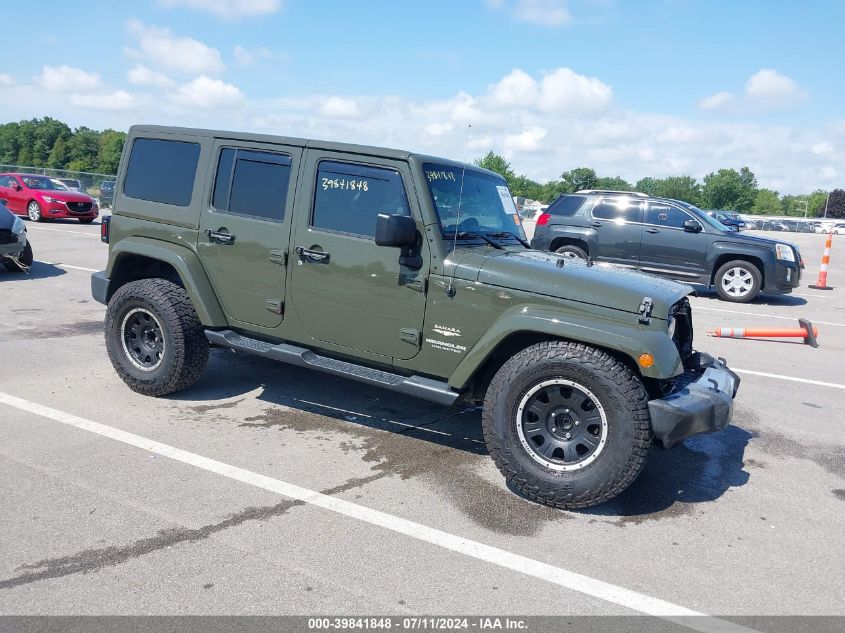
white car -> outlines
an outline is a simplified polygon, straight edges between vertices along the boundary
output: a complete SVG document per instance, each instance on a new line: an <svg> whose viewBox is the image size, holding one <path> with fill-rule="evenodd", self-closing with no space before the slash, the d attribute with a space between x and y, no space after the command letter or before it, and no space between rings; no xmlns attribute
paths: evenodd
<svg viewBox="0 0 845 633"><path fill-rule="evenodd" d="M838 223L831 228L828 232L831 232L835 234L845 234L845 223Z"/></svg>

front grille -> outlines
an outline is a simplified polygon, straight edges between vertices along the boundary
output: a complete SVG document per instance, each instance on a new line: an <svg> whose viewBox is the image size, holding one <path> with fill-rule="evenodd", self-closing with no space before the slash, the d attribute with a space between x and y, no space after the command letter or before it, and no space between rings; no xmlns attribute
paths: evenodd
<svg viewBox="0 0 845 633"><path fill-rule="evenodd" d="M92 207L92 202L66 202L67 206L71 212L80 213L86 213L90 211Z"/></svg>
<svg viewBox="0 0 845 633"><path fill-rule="evenodd" d="M17 242L18 240L17 236L8 229L0 229L0 244L11 244Z"/></svg>
<svg viewBox="0 0 845 633"><path fill-rule="evenodd" d="M673 340L682 359L686 360L693 352L693 327L691 309L688 298L685 297L670 309L670 315L676 322Z"/></svg>

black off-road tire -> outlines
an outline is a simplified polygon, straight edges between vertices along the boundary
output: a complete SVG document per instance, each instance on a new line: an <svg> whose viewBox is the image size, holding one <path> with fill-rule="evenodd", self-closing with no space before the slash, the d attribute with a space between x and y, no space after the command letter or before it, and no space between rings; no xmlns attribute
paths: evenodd
<svg viewBox="0 0 845 633"><path fill-rule="evenodd" d="M583 249L577 246L573 245L565 245L555 250L555 252L569 257L585 260L585 262L588 258L588 253Z"/></svg>
<svg viewBox="0 0 845 633"><path fill-rule="evenodd" d="M209 352L209 344L200 321L185 289L170 281L158 278L150 278L131 282L119 288L108 303L105 322L105 339L109 357L117 373L132 390L145 395L162 396L182 390L194 384L202 374L207 364ZM154 316L160 325L164 341L164 349L159 367L144 371L135 366L123 342L123 323L129 313L137 308Z"/></svg>
<svg viewBox="0 0 845 633"><path fill-rule="evenodd" d="M748 303L758 296L761 290L762 284L762 275L759 269L753 264L744 260L732 260L722 265L716 272L713 282L719 297L723 300L735 303ZM731 295L723 286L723 277L730 271L735 269L741 269L745 271L750 275L751 285L750 289L747 293L740 296Z"/></svg>
<svg viewBox="0 0 845 633"><path fill-rule="evenodd" d="M604 503L622 492L633 482L643 469L652 438L647 394L639 377L626 365L605 352L583 344L563 341L549 341L536 344L521 351L505 363L497 373L489 386L484 403L482 421L485 440L489 453L511 487L527 498L552 507L564 509L584 508ZM537 385L553 379L563 379L585 386L599 401L607 419L606 443L594 461L579 469L563 471L551 469L538 462L521 443L517 427L522 421L516 418L520 402Z"/></svg>
<svg viewBox="0 0 845 633"><path fill-rule="evenodd" d="M27 240L27 242L18 260L26 266L31 268L34 260L34 257L31 245ZM2 260L4 268L8 271L17 273L24 272L19 268L17 264L10 260L5 258Z"/></svg>

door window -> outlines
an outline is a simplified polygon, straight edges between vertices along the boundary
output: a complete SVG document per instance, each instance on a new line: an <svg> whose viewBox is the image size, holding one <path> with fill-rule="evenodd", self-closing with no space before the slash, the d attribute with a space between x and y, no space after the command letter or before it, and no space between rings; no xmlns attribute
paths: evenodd
<svg viewBox="0 0 845 633"><path fill-rule="evenodd" d="M692 219L690 215L683 211L671 205L665 203L649 202L645 214L645 223L662 227L679 228L683 228L685 221Z"/></svg>
<svg viewBox="0 0 845 633"><path fill-rule="evenodd" d="M281 222L284 218L290 178L291 160L289 156L269 152L224 148L220 154L212 202L213 207L219 211L271 221Z"/></svg>
<svg viewBox="0 0 845 633"><path fill-rule="evenodd" d="M396 170L323 160L318 165L313 215L311 224L314 228L372 238L375 234L376 219L379 214L411 215L401 175Z"/></svg>
<svg viewBox="0 0 845 633"><path fill-rule="evenodd" d="M15 183L14 179L10 177L6 176L0 176L0 187L13 187Z"/></svg>
<svg viewBox="0 0 845 633"><path fill-rule="evenodd" d="M640 201L631 199L626 197L617 197L619 198L604 199L594 208L592 214L594 218L609 220L619 223L640 223L642 220L642 207Z"/></svg>

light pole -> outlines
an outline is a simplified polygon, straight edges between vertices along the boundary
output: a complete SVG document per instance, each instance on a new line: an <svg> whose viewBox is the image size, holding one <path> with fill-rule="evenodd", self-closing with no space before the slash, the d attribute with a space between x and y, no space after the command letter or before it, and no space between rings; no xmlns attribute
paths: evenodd
<svg viewBox="0 0 845 633"><path fill-rule="evenodd" d="M804 205L804 217L806 220L808 209L808 202L803 200L801 200L796 202L796 207L799 203Z"/></svg>
<svg viewBox="0 0 845 633"><path fill-rule="evenodd" d="M828 192L825 205L824 213L823 217L826 218L828 207L829 202L830 192Z"/></svg>

